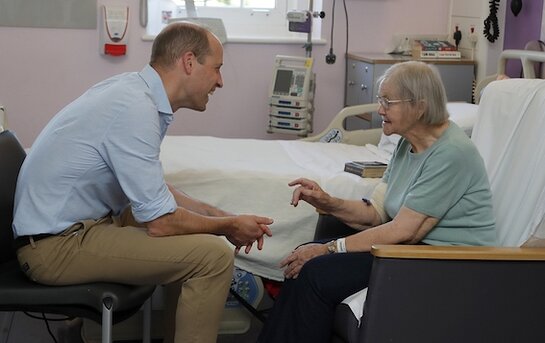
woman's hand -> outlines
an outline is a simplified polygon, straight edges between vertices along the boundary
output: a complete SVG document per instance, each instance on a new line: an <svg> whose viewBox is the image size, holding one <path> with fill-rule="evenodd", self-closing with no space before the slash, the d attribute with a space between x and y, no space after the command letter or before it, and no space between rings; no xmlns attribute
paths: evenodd
<svg viewBox="0 0 545 343"><path fill-rule="evenodd" d="M328 254L327 248L325 244L313 243L302 245L297 248L289 255L280 262L280 267L286 267L284 274L285 278L297 278L301 269L306 262L313 258L317 256Z"/></svg>
<svg viewBox="0 0 545 343"><path fill-rule="evenodd" d="M293 192L291 203L295 208L298 204L300 199L310 204L316 208L327 212L330 205L331 198L329 194L324 191L316 182L305 178L300 178L292 181L287 185L292 186L298 186Z"/></svg>

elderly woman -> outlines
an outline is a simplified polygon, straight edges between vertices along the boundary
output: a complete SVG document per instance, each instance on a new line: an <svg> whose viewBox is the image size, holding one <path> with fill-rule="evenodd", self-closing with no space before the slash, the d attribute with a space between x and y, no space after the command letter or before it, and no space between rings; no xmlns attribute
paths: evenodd
<svg viewBox="0 0 545 343"><path fill-rule="evenodd" d="M458 126L449 120L444 87L435 68L422 62L411 61L392 65L379 80L378 113L383 117L383 131L386 135L397 134L402 136L381 182L369 200L358 201L335 198L324 192L316 182L303 178L292 181L290 186L296 186L291 200L294 207L302 200L361 231L350 236L322 244L312 243L299 246L281 262L286 279L269 318L259 338L259 342L287 343L292 342L330 342L335 308L346 297L368 286L373 257L369 252L373 244L483 245L494 245L496 240L491 193L483 161L472 142Z"/></svg>

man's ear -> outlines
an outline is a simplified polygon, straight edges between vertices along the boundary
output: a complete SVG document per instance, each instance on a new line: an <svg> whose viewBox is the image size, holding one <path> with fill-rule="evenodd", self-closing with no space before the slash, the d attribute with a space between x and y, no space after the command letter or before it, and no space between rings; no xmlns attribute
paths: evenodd
<svg viewBox="0 0 545 343"><path fill-rule="evenodd" d="M196 60L195 56L193 52L185 52L181 57L179 63L183 64L182 65L182 68L185 70L186 74L190 75L196 62Z"/></svg>

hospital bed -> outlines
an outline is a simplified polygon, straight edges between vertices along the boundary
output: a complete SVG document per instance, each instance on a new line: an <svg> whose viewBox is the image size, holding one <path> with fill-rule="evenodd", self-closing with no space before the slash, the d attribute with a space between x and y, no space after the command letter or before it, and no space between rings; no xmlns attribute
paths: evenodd
<svg viewBox="0 0 545 343"><path fill-rule="evenodd" d="M271 140L234 139L200 136L166 136L161 149L161 157L166 181L191 196L233 213L246 213L267 216L274 219L274 223L270 226L274 236L265 238L263 250L259 251L255 248L247 255L241 252L237 255L235 263L237 267L268 279L283 280L283 275L278 263L296 246L312 240L318 218L318 214L313 207L303 202L295 208L290 205L292 190L287 184L298 177L306 177L318 181L325 190L336 196L356 199L370 195L379 179L363 179L358 176L343 172L345 162L353 160L363 160L388 162L389 155L372 145L362 146L347 144L332 144L320 142Z"/></svg>

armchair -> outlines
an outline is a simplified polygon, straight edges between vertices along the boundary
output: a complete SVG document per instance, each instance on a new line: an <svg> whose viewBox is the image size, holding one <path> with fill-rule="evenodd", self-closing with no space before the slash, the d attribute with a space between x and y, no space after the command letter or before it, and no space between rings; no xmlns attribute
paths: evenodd
<svg viewBox="0 0 545 343"><path fill-rule="evenodd" d="M453 247L394 245L376 245L372 251L375 258L362 320L360 325L347 304L341 303L337 308L335 316L333 343L379 342L439 342L443 343L476 342L532 342L545 341L542 320L545 316L545 249L536 247ZM315 239L327 239L349 234L352 229L328 215L320 214Z"/></svg>
<svg viewBox="0 0 545 343"><path fill-rule="evenodd" d="M443 342L539 342L545 340L542 320L545 316L545 293L543 289L545 282L545 249L539 248L450 247L418 246L376 246L373 250L375 260L366 303L360 342Z"/></svg>
<svg viewBox="0 0 545 343"><path fill-rule="evenodd" d="M112 324L123 320L133 315L146 303L144 307L144 342L150 342L150 326L151 304L149 299L156 286L136 286L102 282L65 286L47 286L36 283L28 279L20 269L13 246L12 224L13 216L13 204L17 177L25 156L25 152L11 131L1 131L0 136L0 154L2 162L0 166L0 238L0 311L23 311L49 313L88 318L102 324L102 342L111 342L111 334Z"/></svg>

